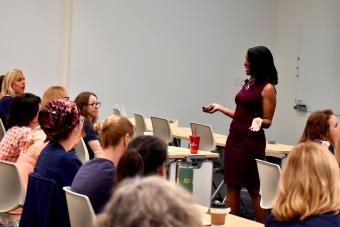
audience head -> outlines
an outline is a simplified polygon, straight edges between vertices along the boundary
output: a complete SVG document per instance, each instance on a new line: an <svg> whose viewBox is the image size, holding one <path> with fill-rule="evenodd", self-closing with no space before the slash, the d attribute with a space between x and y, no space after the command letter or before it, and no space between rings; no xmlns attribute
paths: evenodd
<svg viewBox="0 0 340 227"><path fill-rule="evenodd" d="M46 140L48 141L52 140L57 141L68 139L71 134L76 130L77 132L80 131L78 140L80 139L83 125L80 119L80 113L75 103L66 99L60 99L54 100L49 102L46 107L41 110L39 114L39 123L42 129L46 135ZM78 141L75 141L75 145L78 142Z"/></svg>
<svg viewBox="0 0 340 227"><path fill-rule="evenodd" d="M276 67L275 67L273 58L272 54L269 49L263 46L255 46L257 47L249 48L247 52L245 66L248 66L250 70L249 69L249 74L254 77L255 77L257 81L266 81L274 85L278 84L278 79Z"/></svg>
<svg viewBox="0 0 340 227"><path fill-rule="evenodd" d="M19 94L23 94L25 90L25 78L22 71L18 69L12 69L7 72L3 80L1 89L0 98L1 98L4 96L14 96Z"/></svg>
<svg viewBox="0 0 340 227"><path fill-rule="evenodd" d="M308 217L328 212L340 213L340 172L338 164L333 156L325 147L314 142L299 143L290 153L283 169L279 184L277 195L275 199L272 212L277 221L303 220Z"/></svg>
<svg viewBox="0 0 340 227"><path fill-rule="evenodd" d="M339 137L340 133L340 128L338 125L336 117L330 109L326 109L326 110L317 111L310 114L310 115L307 120L303 133L299 141L299 142L314 141L320 141L318 140L327 141L331 143L331 144L335 144L337 138Z"/></svg>
<svg viewBox="0 0 340 227"><path fill-rule="evenodd" d="M116 172L116 178L117 182L119 182L126 178L135 176L140 175L149 175L156 174L164 176L166 171L166 162L168 157L167 150L167 146L164 141L157 137L153 136L139 136L135 138L128 144L127 151L121 158Z"/></svg>
<svg viewBox="0 0 340 227"><path fill-rule="evenodd" d="M62 99L60 98L65 98L68 96L66 91L64 87L60 86L52 86L45 90L45 91L42 98L41 107L44 108L48 103L49 102L53 100Z"/></svg>
<svg viewBox="0 0 340 227"><path fill-rule="evenodd" d="M102 122L101 131L101 135L100 140L101 146L105 149L109 147L116 147L120 142L124 142L127 145L129 141L133 136L134 130L134 128L132 124L127 118L118 116L111 116L107 118Z"/></svg>
<svg viewBox="0 0 340 227"><path fill-rule="evenodd" d="M170 227L179 227L186 226L197 227L202 226L201 216L192 203L191 195L183 189L159 177L152 176L150 177L129 179L125 180L114 190L113 195L103 211L98 217L94 226L109 227L151 227L155 226Z"/></svg>
<svg viewBox="0 0 340 227"><path fill-rule="evenodd" d="M97 120L98 115L99 111L99 106L100 108L101 104L102 103L98 102L97 97L94 93L90 92L82 92L75 98L75 102L80 111L82 116L84 116L86 121L93 123Z"/></svg>
<svg viewBox="0 0 340 227"><path fill-rule="evenodd" d="M11 102L10 107L8 121L8 127L19 126L19 127L24 126L30 127L34 128L38 126L38 122L37 118L39 110L40 104L40 97L30 93L25 93L14 97Z"/></svg>

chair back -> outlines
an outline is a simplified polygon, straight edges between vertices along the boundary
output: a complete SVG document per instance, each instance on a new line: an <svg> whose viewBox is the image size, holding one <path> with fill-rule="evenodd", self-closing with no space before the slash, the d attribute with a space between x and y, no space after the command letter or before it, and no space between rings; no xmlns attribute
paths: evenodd
<svg viewBox="0 0 340 227"><path fill-rule="evenodd" d="M0 161L0 180L1 184L0 185L0 212L7 212L17 208L24 204L25 196L25 188L18 169L15 164L7 162Z"/></svg>
<svg viewBox="0 0 340 227"><path fill-rule="evenodd" d="M76 152L76 154L82 163L84 163L89 160L90 160L89 156L89 152L88 151L85 143L82 137L79 142L78 142L74 148Z"/></svg>
<svg viewBox="0 0 340 227"><path fill-rule="evenodd" d="M62 188L65 192L69 216L71 224L72 227L91 227L93 222L94 221L96 216L90 201L88 197L85 195L80 194L72 191L70 187L67 186Z"/></svg>
<svg viewBox="0 0 340 227"><path fill-rule="evenodd" d="M143 115L138 113L134 113L135 123L135 136L144 135L144 132L148 131L147 130L146 123Z"/></svg>
<svg viewBox="0 0 340 227"><path fill-rule="evenodd" d="M162 139L166 144L168 144L173 141L173 137L169 122L168 120L163 118L152 116L151 119L153 130L153 135L158 137Z"/></svg>
<svg viewBox="0 0 340 227"><path fill-rule="evenodd" d="M114 106L112 109L113 111L113 115L120 116L122 115L119 107L118 106Z"/></svg>
<svg viewBox="0 0 340 227"><path fill-rule="evenodd" d="M2 119L0 119L0 142L4 136L6 132L5 126L4 125L2 121Z"/></svg>
<svg viewBox="0 0 340 227"><path fill-rule="evenodd" d="M205 151L209 151L210 152L216 150L216 145L214 135L212 130L210 126L208 125L201 124L197 123L190 123L192 134L200 135L199 150Z"/></svg>
<svg viewBox="0 0 340 227"><path fill-rule="evenodd" d="M277 192L277 190L279 179L281 175L281 169L279 165L268 162L262 160L256 159L260 182L260 187L261 199L260 206L264 209L270 209L272 208L272 204Z"/></svg>
<svg viewBox="0 0 340 227"><path fill-rule="evenodd" d="M26 198L25 199L23 210L20 221L20 227L32 226L47 227L66 226L70 226L70 224L68 212L65 195L61 187L59 187L55 181L49 178L44 177L33 173L29 174Z"/></svg>
<svg viewBox="0 0 340 227"><path fill-rule="evenodd" d="M208 207L211 205L212 179L213 181L213 163L209 160L200 162L200 165L192 165L189 163L185 163L177 162L177 171L176 182L183 187L188 191L192 193L195 202L203 206Z"/></svg>

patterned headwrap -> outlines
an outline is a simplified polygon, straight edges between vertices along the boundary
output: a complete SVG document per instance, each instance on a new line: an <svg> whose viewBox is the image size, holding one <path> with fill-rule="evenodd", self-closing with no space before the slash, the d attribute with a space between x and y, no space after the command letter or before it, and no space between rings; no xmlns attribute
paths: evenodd
<svg viewBox="0 0 340 227"><path fill-rule="evenodd" d="M40 111L39 116L39 122L41 127L45 133L47 137L46 138L47 141L52 140L57 140L66 138L72 130L76 127L79 122L80 116L80 112L77 107L75 103L66 99L59 99L57 100L51 101L47 104L45 108Z"/></svg>

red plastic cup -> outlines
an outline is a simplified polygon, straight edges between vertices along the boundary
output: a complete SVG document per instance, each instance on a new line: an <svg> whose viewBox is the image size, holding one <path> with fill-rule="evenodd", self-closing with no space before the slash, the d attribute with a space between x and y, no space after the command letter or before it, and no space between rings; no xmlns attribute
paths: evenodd
<svg viewBox="0 0 340 227"><path fill-rule="evenodd" d="M196 135L191 135L190 137L189 135L190 149L191 153L193 154L197 154L198 152L199 144L200 140L200 136Z"/></svg>

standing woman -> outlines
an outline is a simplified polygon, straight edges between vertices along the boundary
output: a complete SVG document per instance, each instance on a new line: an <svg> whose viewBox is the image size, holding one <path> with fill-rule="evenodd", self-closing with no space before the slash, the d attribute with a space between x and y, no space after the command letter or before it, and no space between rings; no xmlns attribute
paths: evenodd
<svg viewBox="0 0 340 227"><path fill-rule="evenodd" d="M7 124L7 120L9 112L9 108L12 98L17 95L22 94L24 93L25 89L25 78L22 71L18 69L12 69L7 72L2 82L1 88L0 99L0 116L6 129L8 129Z"/></svg>
<svg viewBox="0 0 340 227"><path fill-rule="evenodd" d="M276 91L274 86L278 83L277 71L274 64L273 56L268 48L262 46L259 46L248 49L245 59L244 65L246 75L250 75L250 79L245 80L245 84L235 98L236 106L236 110L232 110L215 103L209 104L203 107L203 112L212 113L219 111L233 119L231 123L225 149L225 161L224 180L227 185L227 202L231 209L231 214L238 214L240 207L240 191L242 187L246 187L251 197L255 215L256 221L264 223L268 212L260 207L260 197L259 190L260 186L258 173L255 159L265 159L265 153L266 141L263 128L270 128L276 105Z"/></svg>
<svg viewBox="0 0 340 227"><path fill-rule="evenodd" d="M90 92L82 92L76 97L75 102L80 111L82 116L85 118L84 127L85 136L83 138L89 152L90 159L93 159L95 155L94 154L98 151L102 151L102 148L99 141L99 135L98 131L96 131L94 126L97 122L99 111L100 105L101 107L101 102L98 102L97 97L94 93Z"/></svg>

